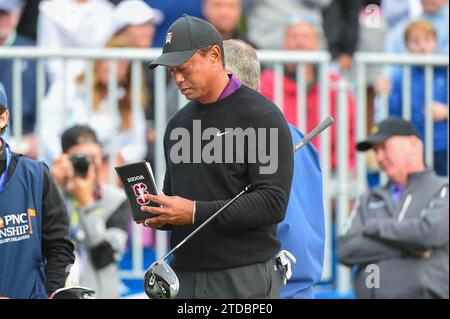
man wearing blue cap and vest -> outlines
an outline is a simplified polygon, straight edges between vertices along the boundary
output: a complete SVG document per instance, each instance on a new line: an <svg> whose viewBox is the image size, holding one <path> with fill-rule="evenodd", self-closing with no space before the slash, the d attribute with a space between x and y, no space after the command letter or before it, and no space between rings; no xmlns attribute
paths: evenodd
<svg viewBox="0 0 450 319"><path fill-rule="evenodd" d="M74 263L73 245L68 239L68 220L63 201L51 176L47 167L41 162L29 159L11 151L8 145L1 137L6 128L9 116L7 97L3 86L0 82L0 297L27 299L32 298L46 298L57 289L64 287L70 264Z"/></svg>

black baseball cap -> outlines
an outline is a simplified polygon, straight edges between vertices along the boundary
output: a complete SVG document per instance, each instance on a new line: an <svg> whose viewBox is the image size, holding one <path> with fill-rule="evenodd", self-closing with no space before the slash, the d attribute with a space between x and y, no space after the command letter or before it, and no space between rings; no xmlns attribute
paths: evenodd
<svg viewBox="0 0 450 319"><path fill-rule="evenodd" d="M65 153L72 147L79 144L83 144L92 142L94 143L98 143L96 134L93 129L88 126L82 125L76 125L64 131L61 138L61 144L63 152Z"/></svg>
<svg viewBox="0 0 450 319"><path fill-rule="evenodd" d="M372 134L368 136L366 140L358 143L356 147L358 151L365 151L370 149L376 144L385 141L391 137L396 136L416 136L420 138L419 132L414 125L410 122L400 118L396 117L391 117L384 120L372 129Z"/></svg>
<svg viewBox="0 0 450 319"><path fill-rule="evenodd" d="M175 21L169 28L166 34L165 42L162 55L149 64L149 68L152 69L159 65L175 67L183 64L196 53L199 49L211 46L216 44L222 46L222 38L216 28L206 21L199 18L184 14L184 15Z"/></svg>

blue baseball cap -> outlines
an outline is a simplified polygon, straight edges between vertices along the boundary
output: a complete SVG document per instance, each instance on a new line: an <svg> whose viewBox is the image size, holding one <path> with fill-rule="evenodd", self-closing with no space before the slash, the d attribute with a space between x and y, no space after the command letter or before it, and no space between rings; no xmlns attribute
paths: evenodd
<svg viewBox="0 0 450 319"><path fill-rule="evenodd" d="M1 82L0 85L0 105L6 107L6 108L8 107L7 102L7 98L5 90L3 85L2 84Z"/></svg>
<svg viewBox="0 0 450 319"><path fill-rule="evenodd" d="M20 9L21 4L19 0L0 0L0 10L8 12L12 12L16 11Z"/></svg>

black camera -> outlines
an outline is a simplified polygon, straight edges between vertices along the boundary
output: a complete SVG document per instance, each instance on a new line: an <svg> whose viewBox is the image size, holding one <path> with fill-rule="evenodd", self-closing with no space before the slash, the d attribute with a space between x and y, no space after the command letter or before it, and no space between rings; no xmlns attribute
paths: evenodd
<svg viewBox="0 0 450 319"><path fill-rule="evenodd" d="M78 153L71 156L70 159L71 160L74 171L75 176L80 176L78 177L86 178L88 171L89 167L92 163L92 159L84 154L78 154Z"/></svg>

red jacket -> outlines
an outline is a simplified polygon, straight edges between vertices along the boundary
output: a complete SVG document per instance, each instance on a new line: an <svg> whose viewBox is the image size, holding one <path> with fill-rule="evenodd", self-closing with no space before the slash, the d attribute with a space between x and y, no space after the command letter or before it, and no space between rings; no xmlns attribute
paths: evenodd
<svg viewBox="0 0 450 319"><path fill-rule="evenodd" d="M283 83L284 92L283 99L283 112L288 122L296 127L298 114L296 88L296 82L287 76L283 76ZM316 81L309 90L306 97L307 105L307 132L311 131L320 121L319 85ZM349 151L348 161L349 169L353 170L355 166L355 114L356 110L353 95L348 93L348 103L349 143L348 147ZM260 82L260 89L261 93L274 102L274 86L275 72L272 70L266 70L262 72ZM329 104L331 116L336 120L337 92L337 84L341 78L338 74L329 73L330 88L329 93ZM331 126L331 163L333 171L336 166L336 125ZM319 150L319 137L315 137L312 142Z"/></svg>

